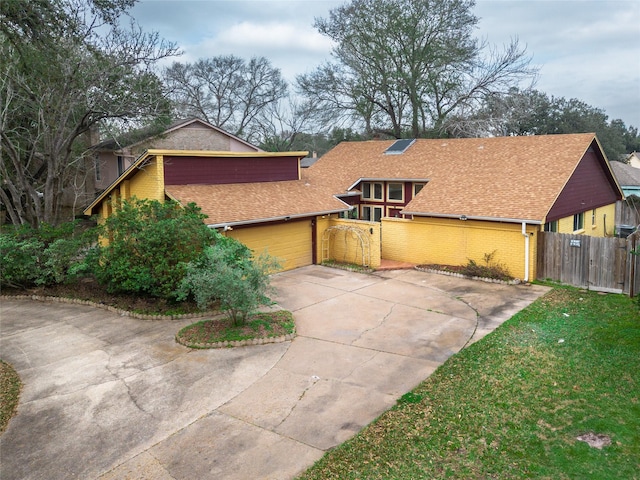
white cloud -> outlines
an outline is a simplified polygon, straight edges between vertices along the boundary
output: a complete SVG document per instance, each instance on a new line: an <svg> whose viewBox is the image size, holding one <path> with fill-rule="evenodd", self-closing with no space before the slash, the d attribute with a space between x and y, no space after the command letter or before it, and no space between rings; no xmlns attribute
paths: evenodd
<svg viewBox="0 0 640 480"><path fill-rule="evenodd" d="M220 32L216 39L223 48L251 49L269 51L285 50L293 52L297 51L325 55L329 52L332 46L331 41L316 31L310 31L290 23L279 23L257 24L246 20Z"/></svg>
<svg viewBox="0 0 640 480"><path fill-rule="evenodd" d="M506 44L516 36L542 71L536 88L550 95L579 99L595 107L604 109L610 118L622 118L626 124L640 127L640 0L478 0L474 13L480 17L477 34L495 45ZM156 30L167 39L176 41L186 54L179 61L193 61L199 58L225 54L232 54L247 59L253 56L264 56L280 69L287 80L293 81L296 75L309 72L330 58L331 43L313 28L314 17L328 17L330 10L344 2L337 0L200 0L141 0L132 12L146 30Z"/></svg>
<svg viewBox="0 0 640 480"><path fill-rule="evenodd" d="M527 46L528 53L533 55L533 63L540 66L540 75L536 88L556 97L577 98L592 106L604 109L610 119L622 118L627 125L640 126L640 3L634 0L616 1L593 0L589 1L517 1L479 0L476 11L480 18L479 33L487 36L490 42L500 44L508 42L511 37L518 36L521 44Z"/></svg>

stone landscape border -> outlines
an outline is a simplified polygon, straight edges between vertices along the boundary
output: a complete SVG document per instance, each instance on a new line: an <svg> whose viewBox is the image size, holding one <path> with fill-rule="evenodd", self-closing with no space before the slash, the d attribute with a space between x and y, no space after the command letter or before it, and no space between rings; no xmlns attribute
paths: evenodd
<svg viewBox="0 0 640 480"><path fill-rule="evenodd" d="M0 295L0 299L27 299L44 302L74 304L85 305L106 310L120 315L124 317L129 317L144 320L174 320L198 318L209 316L218 316L223 314L219 311L211 311L183 314L162 315L160 314L143 314L117 308L113 306L86 300L76 299L64 297L58 297L42 295Z"/></svg>
<svg viewBox="0 0 640 480"><path fill-rule="evenodd" d="M192 348L204 349L227 348L261 345L276 343L281 343L295 339L296 333L295 328L292 333L276 337L264 337L234 341L224 341L203 343L187 342L179 338L177 333L175 337L176 342L187 347Z"/></svg>
<svg viewBox="0 0 640 480"><path fill-rule="evenodd" d="M186 314L166 315L157 315L141 314L117 308L112 306L85 300L62 297L58 297L42 295L0 295L0 299L25 299L43 302L84 305L96 308L100 308L120 315L121 316L144 320L170 320L195 319L209 316L215 317L224 315L219 311L211 311ZM178 334L175 335L175 341L187 347L203 349L210 348L217 348L238 347L276 343L280 343L292 340L296 335L295 326L293 332L289 334L276 337L265 337L249 339L237 341L227 341L204 343L187 342L179 339Z"/></svg>
<svg viewBox="0 0 640 480"><path fill-rule="evenodd" d="M470 280L483 281L489 283L501 284L508 285L518 285L522 283L521 279L516 279L508 281L483 277L465 275L460 273L443 270L426 268L418 266L413 267L419 271L429 273L451 276L459 278L465 278Z"/></svg>

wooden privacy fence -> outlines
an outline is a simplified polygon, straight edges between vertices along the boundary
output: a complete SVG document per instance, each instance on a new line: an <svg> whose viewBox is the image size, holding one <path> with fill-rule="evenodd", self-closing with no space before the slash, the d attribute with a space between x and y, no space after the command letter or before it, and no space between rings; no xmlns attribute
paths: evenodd
<svg viewBox="0 0 640 480"><path fill-rule="evenodd" d="M615 211L616 224L636 226L640 224L640 202L638 197L633 196L625 199L625 200L616 202Z"/></svg>
<svg viewBox="0 0 640 480"><path fill-rule="evenodd" d="M624 293L634 296L640 291L640 256L630 253L635 250L640 250L640 231L625 239L610 237L592 237L583 235L563 234L548 232L539 232L538 237L537 280L551 280L593 290L615 293Z"/></svg>

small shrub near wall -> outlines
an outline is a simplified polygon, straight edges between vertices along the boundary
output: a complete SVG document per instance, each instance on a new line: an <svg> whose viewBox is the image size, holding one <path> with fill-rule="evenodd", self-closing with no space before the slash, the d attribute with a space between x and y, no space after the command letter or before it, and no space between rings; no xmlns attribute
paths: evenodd
<svg viewBox="0 0 640 480"><path fill-rule="evenodd" d="M271 301L268 296L271 291L269 274L280 269L281 265L279 261L265 253L254 259L252 253L246 246L234 239L218 235L214 246L207 247L202 256L187 265L185 276L176 292L178 300L195 299L199 308L205 311L217 302L221 310L225 311L234 324L239 325L245 323L250 314L254 313L261 305L269 305Z"/></svg>

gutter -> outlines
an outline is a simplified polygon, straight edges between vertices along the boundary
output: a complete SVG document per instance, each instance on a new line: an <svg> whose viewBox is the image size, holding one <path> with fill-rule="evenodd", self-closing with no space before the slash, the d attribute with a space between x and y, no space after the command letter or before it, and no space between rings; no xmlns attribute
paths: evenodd
<svg viewBox="0 0 640 480"><path fill-rule="evenodd" d="M347 192L348 191L352 190L358 183L363 182L388 182L399 183L403 182L422 183L428 183L431 179L419 178L405 178L391 177L387 178L383 177L361 177L352 184L352 185L347 188Z"/></svg>
<svg viewBox="0 0 640 480"><path fill-rule="evenodd" d="M227 222L215 224L208 224L207 227L212 228L222 228L226 231L235 226L247 225L251 225L270 222L283 221L288 221L293 219L310 217L315 216L328 215L330 214L343 212L351 210L351 207L339 210L332 210L320 212L316 212L297 214L259 219Z"/></svg>
<svg viewBox="0 0 640 480"><path fill-rule="evenodd" d="M540 225L543 223L538 220L523 219L511 218L493 217L473 216L449 214L442 214L423 212L414 212L403 210L400 212L405 215L410 215L422 217L428 217L445 218L463 220L494 221L492 222L515 223L523 223L535 225Z"/></svg>

